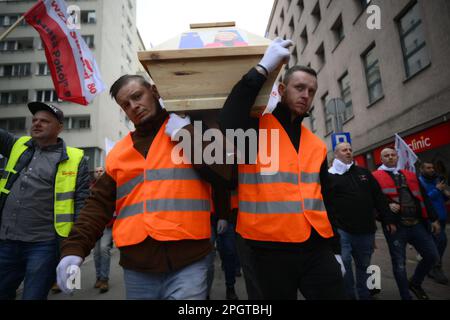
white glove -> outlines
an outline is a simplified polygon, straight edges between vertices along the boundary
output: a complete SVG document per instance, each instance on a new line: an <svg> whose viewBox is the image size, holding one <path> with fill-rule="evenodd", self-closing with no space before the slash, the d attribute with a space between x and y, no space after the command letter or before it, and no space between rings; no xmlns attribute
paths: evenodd
<svg viewBox="0 0 450 320"><path fill-rule="evenodd" d="M284 61L288 62L290 57L290 53L288 48L294 44L291 40L284 40L280 38L276 38L276 39L272 41L268 48L267 48L263 57L259 64L263 66L267 70L269 74L274 71L277 67L279 65Z"/></svg>
<svg viewBox="0 0 450 320"><path fill-rule="evenodd" d="M343 263L341 255L335 255L335 257L337 261L340 265L341 271L343 277L345 276L346 270Z"/></svg>
<svg viewBox="0 0 450 320"><path fill-rule="evenodd" d="M58 265L56 270L57 272L57 283L59 287L64 293L69 294L73 292L73 288L70 277L78 271L83 261L81 257L73 255L69 255L62 258Z"/></svg>
<svg viewBox="0 0 450 320"><path fill-rule="evenodd" d="M170 136L173 141L175 136L178 132L178 131L187 125L191 123L190 117L186 115L184 118L174 113L171 113L169 117L169 121L166 125L165 131L166 135Z"/></svg>
<svg viewBox="0 0 450 320"><path fill-rule="evenodd" d="M223 219L219 219L217 225L217 234L222 234L226 231L228 226L228 222L227 221Z"/></svg>

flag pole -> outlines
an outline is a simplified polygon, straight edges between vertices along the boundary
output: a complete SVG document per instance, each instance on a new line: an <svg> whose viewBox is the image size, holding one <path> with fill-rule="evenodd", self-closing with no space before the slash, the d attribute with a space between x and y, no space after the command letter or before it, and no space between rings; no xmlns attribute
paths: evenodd
<svg viewBox="0 0 450 320"><path fill-rule="evenodd" d="M0 41L1 41L9 35L13 30L14 29L24 20L24 15L22 15L19 19L4 32L0 37Z"/></svg>

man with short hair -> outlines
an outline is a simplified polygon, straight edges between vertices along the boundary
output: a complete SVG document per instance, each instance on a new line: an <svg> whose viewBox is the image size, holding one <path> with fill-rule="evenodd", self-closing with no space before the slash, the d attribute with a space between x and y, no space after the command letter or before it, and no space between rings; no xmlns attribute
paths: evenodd
<svg viewBox="0 0 450 320"><path fill-rule="evenodd" d="M72 265L79 266L91 250L116 210L117 216L113 226L113 239L120 252L120 264L124 270L125 287L127 299L205 299L207 292L206 278L208 265L207 257L212 248L210 241L211 186L203 180L191 164L175 163L170 156L176 144L170 139L178 130L191 122L174 114L170 115L160 106L158 90L141 76L133 75L121 76L111 87L110 94L134 124L136 129L118 142L109 153L106 160L106 170L93 187L91 193L69 237L62 246L62 258L57 268L58 283L63 291L70 292L67 283L68 275L67 270ZM220 210L221 205L215 205L216 210Z"/></svg>
<svg viewBox="0 0 450 320"><path fill-rule="evenodd" d="M259 131L279 133L279 143L272 146L272 154L279 152L279 165L274 172L264 172L265 166L260 160L264 155L245 153L245 164L238 164L238 215L236 232L250 245L252 263L257 284L261 292L261 299L296 299L299 290L306 299L345 299L340 263L335 259L335 254L340 254L339 249L333 252L330 242L334 235L325 207L322 195L323 183L327 176L326 145L301 123L310 109L317 89L317 75L313 69L303 66L295 66L288 70L278 88L282 100L272 113L263 115L258 118L251 118L250 111L260 90L270 73L274 72L280 64L291 56L288 47L292 45L292 41L276 38L269 46L259 64L250 70L234 87L227 99L220 115L220 125L223 132L229 129L253 129ZM258 154L263 144L267 145L268 141L258 141ZM248 140L246 150L250 150Z"/></svg>
<svg viewBox="0 0 450 320"><path fill-rule="evenodd" d="M64 113L55 106L39 102L32 102L27 105L33 116L32 120L31 135L18 138L0 128L0 152L8 161L0 185L0 300L15 298L17 289L24 279L23 299L46 299L49 291L56 277L55 270L59 260L59 240L68 236L72 226L89 192L89 175L87 163L82 150L66 146L64 141L59 136L63 129Z"/></svg>
<svg viewBox="0 0 450 320"><path fill-rule="evenodd" d="M383 231L387 241L392 261L394 275L402 300L411 300L410 289L418 299L425 300L430 299L421 286L424 279L427 274L439 259L439 255L428 227L430 220L432 233L439 233L440 227L426 193L413 172L397 169L398 157L397 151L391 148L384 148L381 153L381 160L383 164L373 174L388 200L390 209L397 217L395 224L383 224ZM411 244L423 258L418 264L412 277L408 280L406 270L406 248L407 242Z"/></svg>
<svg viewBox="0 0 450 320"><path fill-rule="evenodd" d="M327 184L328 188L327 207L331 220L338 231L340 238L342 259L346 270L344 281L347 295L351 299L369 300L371 297L367 283L368 276L367 269L370 265L371 259L374 249L376 225L374 211L379 212L379 219L386 224L394 223L395 218L389 209L388 204L377 182L368 170L354 164L352 148L348 142L337 144L334 151L335 158L329 172ZM352 257L355 264L356 286L352 269Z"/></svg>
<svg viewBox="0 0 450 320"><path fill-rule="evenodd" d="M419 179L427 194L432 204L434 209L438 216L438 220L440 225L440 232L434 235L434 240L439 253L440 259L438 263L432 269L429 274L435 281L441 284L448 284L448 279L444 273L442 267L442 260L447 244L446 226L447 216L447 210L445 204L450 198L450 193L444 179L436 174L434 164L428 161L424 161L421 165L421 173Z"/></svg>

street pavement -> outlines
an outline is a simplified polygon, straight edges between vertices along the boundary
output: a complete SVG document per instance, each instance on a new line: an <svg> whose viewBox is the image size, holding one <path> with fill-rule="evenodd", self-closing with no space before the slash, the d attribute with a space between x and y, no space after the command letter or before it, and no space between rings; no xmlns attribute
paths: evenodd
<svg viewBox="0 0 450 320"><path fill-rule="evenodd" d="M115 247L112 251L110 279L110 289L108 292L101 294L98 289L93 288L95 281L95 268L92 254L86 258L84 263L81 268L82 275L81 280L81 289L77 291L71 296L60 293L57 294L49 293L49 300L120 300L125 299L125 292L122 268L118 265L119 257L119 252ZM372 258L372 265L376 265L380 267L381 273L381 292L375 296L377 300L399 300L400 298L392 271L392 267L390 257L384 236L380 227L376 234L376 249ZM432 300L450 300L450 285L445 285L437 284L434 280L427 277L422 286ZM211 300L221 300L225 299L225 281L224 274L220 267L220 258L216 254L215 269L215 276L212 289L210 296ZM408 246L407 251L407 268L408 276L411 276L418 262L417 253L412 247ZM243 277L236 277L236 292L240 299L247 299ZM443 264L445 274L450 277L450 254L448 249L445 254ZM447 234L450 239L450 228L447 226ZM299 299L303 298L299 293Z"/></svg>

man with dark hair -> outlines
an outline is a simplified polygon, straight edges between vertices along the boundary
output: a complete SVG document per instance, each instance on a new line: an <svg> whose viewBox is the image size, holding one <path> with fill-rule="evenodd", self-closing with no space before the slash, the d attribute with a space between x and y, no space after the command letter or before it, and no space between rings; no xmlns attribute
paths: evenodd
<svg viewBox="0 0 450 320"><path fill-rule="evenodd" d="M434 240L439 253L440 259L438 263L433 268L429 273L429 276L433 278L437 282L441 284L448 284L448 279L444 273L442 267L442 260L447 244L446 226L447 218L447 210L445 204L450 198L450 191L448 190L448 186L443 178L438 176L435 171L434 163L427 161L421 163L421 173L419 179L429 198L432 204L434 209L438 216L438 220L441 228L439 233L434 235Z"/></svg>
<svg viewBox="0 0 450 320"><path fill-rule="evenodd" d="M429 300L428 296L421 286L426 275L437 262L439 257L435 244L428 229L431 221L431 232L438 234L440 227L426 193L413 172L397 169L398 157L397 151L391 148L386 148L381 151L381 160L383 164L372 174L378 182L389 203L390 210L396 215L396 223L383 224L383 231L388 244L392 262L394 276L402 299L411 300L410 290L421 300ZM411 243L423 258L418 264L412 277L408 281L406 270L406 244Z"/></svg>
<svg viewBox="0 0 450 320"><path fill-rule="evenodd" d="M79 266L100 237L106 225L111 219L115 210L117 214L113 227L113 239L120 252L120 265L123 267L127 299L205 299L207 292L206 278L208 265L207 257L212 248L209 240L210 236L211 189L209 184L202 179L191 164L178 164L171 160L172 149L175 145L170 136L175 135L175 127L181 128L189 124L189 119L180 117L174 114L169 115L161 106L159 101L160 97L155 86L148 83L143 77L126 75L118 79L112 86L110 91L111 95L137 128L117 143L107 156L105 173L101 176L91 190L91 196L82 210L80 216L69 237L62 246L62 259L57 269L58 283L63 291L70 292L71 288L67 287L68 269L71 265ZM216 211L222 206L216 204Z"/></svg>
<svg viewBox="0 0 450 320"><path fill-rule="evenodd" d="M88 166L82 150L66 146L64 142L59 136L63 129L64 113L55 106L39 102L32 102L27 105L33 115L31 131L31 136L16 137L0 128L0 154L9 159L0 183L0 300L13 299L20 284L24 279L23 299L46 299L49 291L56 278L55 270L59 259L59 240L68 236L72 226L89 192L89 179Z"/></svg>
<svg viewBox="0 0 450 320"><path fill-rule="evenodd" d="M250 246L252 264L255 271L255 278L263 299L296 299L298 289L308 299L345 299L343 284L339 244L327 215L322 193L327 174L326 145L301 123L310 108L317 89L317 79L313 71L305 67L295 67L287 72L287 80L279 85L281 101L272 113L263 115L258 118L250 118L250 111L260 90L266 79L290 54L288 48L293 43L289 40L275 39L270 45L259 64L253 68L237 83L228 97L220 115L220 124L223 132L228 129L259 130L261 139L261 132L279 132L279 139L272 147L272 154L279 152L279 168L273 172L265 172L265 165L260 162L262 145L268 141L259 141L257 158L247 152L245 164L238 164L238 211L237 232Z"/></svg>

